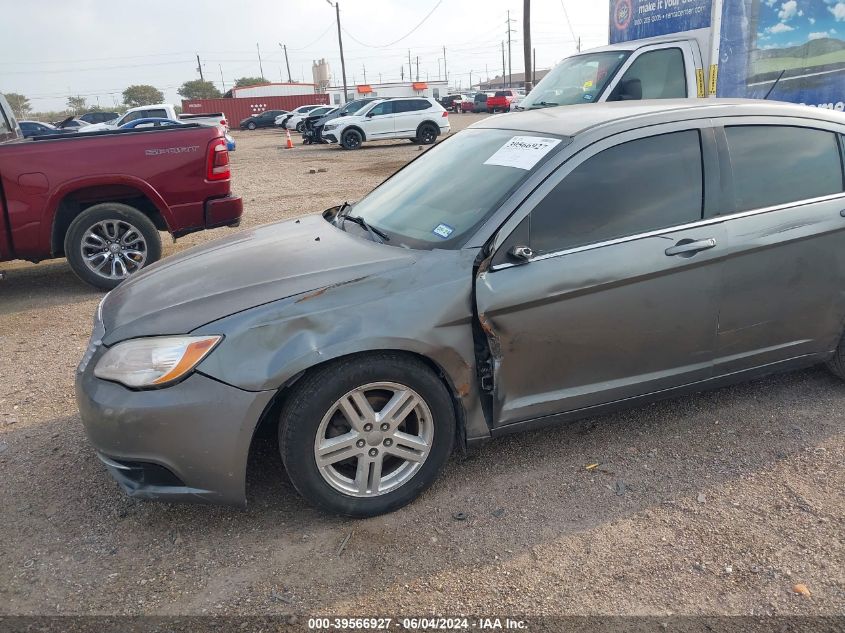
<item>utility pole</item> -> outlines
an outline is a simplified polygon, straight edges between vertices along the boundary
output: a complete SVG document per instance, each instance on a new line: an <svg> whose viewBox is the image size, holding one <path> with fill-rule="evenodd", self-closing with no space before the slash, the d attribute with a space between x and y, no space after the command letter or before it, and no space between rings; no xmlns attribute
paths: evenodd
<svg viewBox="0 0 845 633"><path fill-rule="evenodd" d="M524 58L524 89L527 95L533 87L533 78L530 78L529 71L531 67L532 55L531 39L530 16L530 0L524 0L523 5L523 36L524 44L523 48Z"/></svg>
<svg viewBox="0 0 845 633"><path fill-rule="evenodd" d="M343 104L347 103L347 85L345 67L345 61L343 52L343 48L341 32L341 26L339 8L339 2L332 3L331 0L326 0L330 6L334 6L336 10L337 26L338 39L342 70L343 78Z"/></svg>
<svg viewBox="0 0 845 633"><path fill-rule="evenodd" d="M581 53L581 38L579 35L577 42L577 52Z"/></svg>
<svg viewBox="0 0 845 633"><path fill-rule="evenodd" d="M448 74L446 64L446 48L444 44L443 49L443 64L444 78L448 86Z"/></svg>
<svg viewBox="0 0 845 633"><path fill-rule="evenodd" d="M258 58L260 69L260 73L262 78L264 78L263 67L260 52L260 48L258 43L257 42L256 46L258 54Z"/></svg>
<svg viewBox="0 0 845 633"><path fill-rule="evenodd" d="M502 76L502 87L504 87L506 74L505 57L504 41L502 41L502 71L503 69Z"/></svg>
<svg viewBox="0 0 845 633"><path fill-rule="evenodd" d="M286 45L279 43L280 48L283 50L284 54L287 71L288 79L288 83L292 83L292 78L289 63L287 52Z"/></svg>
<svg viewBox="0 0 845 633"><path fill-rule="evenodd" d="M197 53L196 57L197 59L197 69L199 73L201 81L205 82L204 81L204 79L202 67L200 59L200 57Z"/></svg>
<svg viewBox="0 0 845 633"><path fill-rule="evenodd" d="M221 91L225 93L226 89L225 88L225 83L221 64L219 64L219 68L221 79L222 88L224 89Z"/></svg>
<svg viewBox="0 0 845 633"><path fill-rule="evenodd" d="M409 48L408 52L409 72L409 81L412 81L413 75L412 61L411 56L411 52Z"/></svg>
<svg viewBox="0 0 845 633"><path fill-rule="evenodd" d="M472 70L470 70L469 73L469 85L470 91L472 88Z"/></svg>
<svg viewBox="0 0 845 633"><path fill-rule="evenodd" d="M416 81L419 82L419 56L417 56L416 59Z"/></svg>
<svg viewBox="0 0 845 633"><path fill-rule="evenodd" d="M401 67L400 65L400 71L401 81L404 82L404 63Z"/></svg>
<svg viewBox="0 0 845 633"><path fill-rule="evenodd" d="M531 79L532 85L532 90L534 85L536 85L536 49L537 48L533 49L533 59Z"/></svg>
<svg viewBox="0 0 845 633"><path fill-rule="evenodd" d="M363 74L364 80L364 84L368 83L367 82L366 72L366 68L365 64L362 64Z"/></svg>
<svg viewBox="0 0 845 633"><path fill-rule="evenodd" d="M511 33L514 32L511 28L511 22L517 21L510 18L510 12L508 9L507 16L507 23L508 51L508 87L512 87L512 68L511 39Z"/></svg>

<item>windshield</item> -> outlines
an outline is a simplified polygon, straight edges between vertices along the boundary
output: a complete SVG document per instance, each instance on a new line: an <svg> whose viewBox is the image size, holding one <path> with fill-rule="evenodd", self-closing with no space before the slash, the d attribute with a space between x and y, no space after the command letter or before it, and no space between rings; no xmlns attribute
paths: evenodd
<svg viewBox="0 0 845 633"><path fill-rule="evenodd" d="M568 139L508 130L470 129L461 132L437 145L390 178L351 208L350 215L361 217L374 228L387 234L390 245L427 249L440 248L453 249L460 248L466 240L536 168L568 143Z"/></svg>
<svg viewBox="0 0 845 633"><path fill-rule="evenodd" d="M339 111L343 114L350 114L356 112L371 102L369 101L360 100L358 101L354 101L347 104Z"/></svg>
<svg viewBox="0 0 845 633"><path fill-rule="evenodd" d="M597 100L607 84L631 53L627 51L611 51L578 55L564 60L546 75L520 104L521 108L528 109L593 102Z"/></svg>

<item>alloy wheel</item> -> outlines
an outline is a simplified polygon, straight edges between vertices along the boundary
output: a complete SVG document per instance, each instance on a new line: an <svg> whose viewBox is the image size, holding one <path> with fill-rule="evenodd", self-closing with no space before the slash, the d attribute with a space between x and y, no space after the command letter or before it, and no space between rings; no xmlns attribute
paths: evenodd
<svg viewBox="0 0 845 633"><path fill-rule="evenodd" d="M391 382L380 382L365 385L347 392L330 407L318 427L314 445L314 457L320 474L329 485L343 494L356 497L373 497L385 494L402 486L416 474L429 455L434 437L434 425L430 408L418 393L406 386Z"/></svg>
<svg viewBox="0 0 845 633"><path fill-rule="evenodd" d="M81 245L83 260L88 268L97 275L109 279L123 279L142 268L147 261L148 247L141 231L127 221L110 219L98 222L87 229L83 235Z"/></svg>

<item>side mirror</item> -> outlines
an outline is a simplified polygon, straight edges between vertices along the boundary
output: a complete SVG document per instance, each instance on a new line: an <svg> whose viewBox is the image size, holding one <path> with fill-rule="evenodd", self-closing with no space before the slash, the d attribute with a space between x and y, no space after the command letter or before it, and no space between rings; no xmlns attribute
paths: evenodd
<svg viewBox="0 0 845 633"><path fill-rule="evenodd" d="M626 100L642 100L642 83L640 79L630 79L630 80L622 82L620 86L621 88L619 95L619 100L625 101Z"/></svg>
<svg viewBox="0 0 845 633"><path fill-rule="evenodd" d="M374 115L375 114L371 111L366 114L366 118L372 118Z"/></svg>
<svg viewBox="0 0 845 633"><path fill-rule="evenodd" d="M508 255L512 258L518 260L522 262L527 262L531 260L534 255L533 251L530 247L517 245L513 247L508 251Z"/></svg>

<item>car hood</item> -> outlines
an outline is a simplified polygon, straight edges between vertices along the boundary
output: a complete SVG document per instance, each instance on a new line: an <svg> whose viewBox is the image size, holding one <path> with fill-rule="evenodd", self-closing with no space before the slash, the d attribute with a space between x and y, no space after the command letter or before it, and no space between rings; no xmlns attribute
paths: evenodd
<svg viewBox="0 0 845 633"><path fill-rule="evenodd" d="M344 283L413 263L419 252L372 242L353 224L346 233L330 224L320 214L258 227L169 257L127 280L108 295L102 306L102 316L106 334L102 341L108 345L131 337L188 333L207 323L256 306L310 291Z"/></svg>

